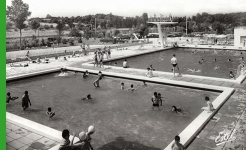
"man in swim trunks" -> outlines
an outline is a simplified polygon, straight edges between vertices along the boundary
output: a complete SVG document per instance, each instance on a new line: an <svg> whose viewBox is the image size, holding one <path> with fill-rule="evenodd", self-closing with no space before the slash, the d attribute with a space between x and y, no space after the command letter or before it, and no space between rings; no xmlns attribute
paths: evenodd
<svg viewBox="0 0 246 150"><path fill-rule="evenodd" d="M99 84L100 79L101 80L103 76L101 71L99 71L98 76L98 77L93 83L94 86L96 87L100 87Z"/></svg>
<svg viewBox="0 0 246 150"><path fill-rule="evenodd" d="M179 73L179 75L181 75L179 69L177 59L175 56L175 54L173 54L173 58L171 59L171 63L173 67L174 78L175 76L175 69L176 67Z"/></svg>

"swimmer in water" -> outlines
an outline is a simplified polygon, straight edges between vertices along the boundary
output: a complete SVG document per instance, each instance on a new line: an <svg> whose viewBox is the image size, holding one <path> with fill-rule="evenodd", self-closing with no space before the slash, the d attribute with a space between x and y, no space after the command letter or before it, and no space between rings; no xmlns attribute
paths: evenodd
<svg viewBox="0 0 246 150"><path fill-rule="evenodd" d="M171 112L172 111L178 113L182 113L182 112L181 108L175 107L177 106L172 106Z"/></svg>
<svg viewBox="0 0 246 150"><path fill-rule="evenodd" d="M201 72L201 70L193 69L188 68L187 71L194 73L195 72Z"/></svg>
<svg viewBox="0 0 246 150"><path fill-rule="evenodd" d="M89 93L86 98L82 98L82 100L88 100L92 99L91 95Z"/></svg>
<svg viewBox="0 0 246 150"><path fill-rule="evenodd" d="M138 89L139 88L134 88L134 86L135 85L131 84L131 87L127 89L129 91L134 92L132 91L137 91Z"/></svg>
<svg viewBox="0 0 246 150"><path fill-rule="evenodd" d="M214 68L215 70L219 69L219 67L218 65Z"/></svg>
<svg viewBox="0 0 246 150"><path fill-rule="evenodd" d="M124 84L125 83L121 82L121 90L122 90L126 89L124 88Z"/></svg>
<svg viewBox="0 0 246 150"><path fill-rule="evenodd" d="M214 61L216 62L217 61L215 57Z"/></svg>
<svg viewBox="0 0 246 150"><path fill-rule="evenodd" d="M50 108L49 106L47 113L46 111L46 115L50 118L52 118L55 114L55 112L52 112L51 106Z"/></svg>
<svg viewBox="0 0 246 150"><path fill-rule="evenodd" d="M232 61L229 57L228 62L232 62Z"/></svg>

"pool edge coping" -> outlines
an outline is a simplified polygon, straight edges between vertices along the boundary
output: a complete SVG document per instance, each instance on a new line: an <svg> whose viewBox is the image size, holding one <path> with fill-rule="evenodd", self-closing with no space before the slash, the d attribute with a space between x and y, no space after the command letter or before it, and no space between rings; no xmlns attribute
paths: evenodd
<svg viewBox="0 0 246 150"><path fill-rule="evenodd" d="M186 74L182 74L182 77L190 77L198 79L210 80L217 81L227 82L241 84L246 78L246 72L242 74L241 74L236 80L230 79L221 78L211 77L195 75ZM147 73L147 71L143 69L133 68L127 68L119 67L104 65L105 68L111 68L121 70L127 69L128 70L135 70ZM153 73L155 72L159 74L166 75L172 75L174 74L170 72L158 71L153 71ZM86 62L88 63L84 63L83 62L82 67L85 66L94 67L94 65L90 63L92 62Z"/></svg>

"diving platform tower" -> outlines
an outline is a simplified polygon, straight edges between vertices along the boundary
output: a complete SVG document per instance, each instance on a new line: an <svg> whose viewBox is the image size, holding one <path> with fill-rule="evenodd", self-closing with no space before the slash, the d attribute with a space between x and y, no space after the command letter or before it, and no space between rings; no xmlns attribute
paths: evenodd
<svg viewBox="0 0 246 150"><path fill-rule="evenodd" d="M155 14L154 17L155 18L149 18L147 23L149 24L153 24L157 25L157 27L159 38L160 43L163 48L167 46L167 36L165 32L162 32L161 27L161 25L165 25L176 24L179 22L172 22L172 17L170 13L169 17L165 17L165 19L162 14L160 17L156 18Z"/></svg>

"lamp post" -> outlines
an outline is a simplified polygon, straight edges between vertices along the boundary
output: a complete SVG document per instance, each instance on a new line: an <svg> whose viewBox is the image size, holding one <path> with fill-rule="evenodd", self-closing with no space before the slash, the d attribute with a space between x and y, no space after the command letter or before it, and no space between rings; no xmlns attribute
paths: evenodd
<svg viewBox="0 0 246 150"><path fill-rule="evenodd" d="M187 34L187 29L188 31L187 26L187 15L186 18L186 36Z"/></svg>
<svg viewBox="0 0 246 150"><path fill-rule="evenodd" d="M96 16L95 18L95 40L96 38Z"/></svg>

